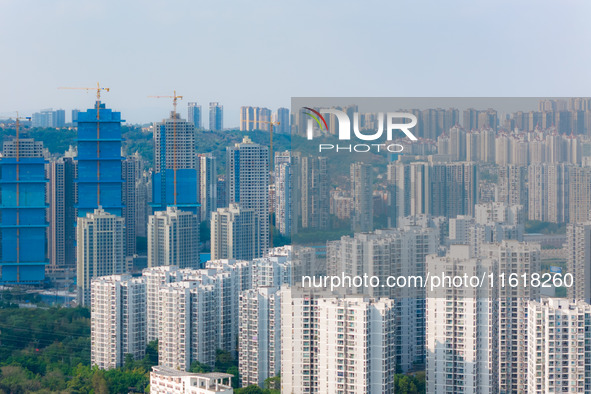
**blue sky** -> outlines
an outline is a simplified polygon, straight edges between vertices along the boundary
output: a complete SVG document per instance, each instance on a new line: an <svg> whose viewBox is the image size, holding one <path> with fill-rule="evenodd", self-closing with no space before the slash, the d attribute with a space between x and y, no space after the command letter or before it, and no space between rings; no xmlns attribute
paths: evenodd
<svg viewBox="0 0 591 394"><path fill-rule="evenodd" d="M588 22L591 6L589 1L344 1L262 1L42 0L0 0L0 117L6 117L16 110L29 114L42 108L85 108L93 104L94 96L85 92L58 90L57 86L93 86L98 81L113 90L105 95L106 105L121 111L124 118L133 123L154 121L166 116L171 106L168 100L149 99L147 95L168 95L175 89L186 98L180 105L185 115L186 101L198 101L206 107L210 101L219 101L225 106L225 126L237 125L240 105L289 107L291 96L590 96L591 26Z"/></svg>

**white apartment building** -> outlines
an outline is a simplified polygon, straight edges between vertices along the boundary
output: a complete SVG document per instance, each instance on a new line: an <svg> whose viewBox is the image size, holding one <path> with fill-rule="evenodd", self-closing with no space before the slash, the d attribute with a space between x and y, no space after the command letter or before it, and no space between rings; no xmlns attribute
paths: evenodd
<svg viewBox="0 0 591 394"><path fill-rule="evenodd" d="M265 379L276 376L280 373L281 359L281 330L280 293L278 287L261 287L241 292L239 298L239 329L238 338L239 368L241 380L241 387L246 387L250 385L258 385L263 388Z"/></svg>
<svg viewBox="0 0 591 394"><path fill-rule="evenodd" d="M160 315L162 312L159 293L161 287L167 284L176 282L181 280L182 276L177 266L161 266L144 269L142 273L142 277L146 284L146 339L148 343L158 339L158 324Z"/></svg>
<svg viewBox="0 0 591 394"><path fill-rule="evenodd" d="M93 279L91 295L91 365L104 369L110 369L119 367L123 365L126 354L131 354L136 360L144 357L146 346L146 305L145 301L146 287L143 278L133 278L129 275L112 275Z"/></svg>
<svg viewBox="0 0 591 394"><path fill-rule="evenodd" d="M463 287L457 288L452 286L445 289L441 289L427 297L426 349L427 369L427 392L444 394L467 393L498 393L494 367L497 361L496 332L497 316L495 291L486 286L480 287ZM452 245L446 256L440 257L433 255L427 257L427 271L434 273L444 273L449 276L464 275L481 277L495 269L496 261L489 259L472 258L468 245Z"/></svg>
<svg viewBox="0 0 591 394"><path fill-rule="evenodd" d="M274 170L275 192L275 204L274 208L275 216L275 226L282 235L290 235L292 228L292 176L293 170L289 151L277 152L275 155Z"/></svg>
<svg viewBox="0 0 591 394"><path fill-rule="evenodd" d="M508 206L504 203L498 202L491 202L475 205L475 216L460 215L449 220L449 243L454 244L469 245L472 256L479 256L481 252L481 246L486 243L493 243L500 242L504 240L514 240L523 241L524 231L524 220L523 207L519 205Z"/></svg>
<svg viewBox="0 0 591 394"><path fill-rule="evenodd" d="M571 165L567 163L545 163L541 163L531 164L528 168L528 216L530 220L534 220L558 223L568 222L569 217L569 212L568 208L569 198L569 174Z"/></svg>
<svg viewBox="0 0 591 394"><path fill-rule="evenodd" d="M175 265L181 268L192 268L197 269L199 265L199 221L198 216L188 211L184 211L180 210L175 207L167 207L167 211L158 211L149 217L148 230L148 267L153 267Z"/></svg>
<svg viewBox="0 0 591 394"><path fill-rule="evenodd" d="M585 302L554 298L545 298L538 302L534 301L529 303L528 314L528 368L527 393L532 394L559 393L591 393L591 349L589 345L591 341L591 306Z"/></svg>
<svg viewBox="0 0 591 394"><path fill-rule="evenodd" d="M349 298L317 298L300 294L294 296L289 288L284 287L281 291L281 376L282 392L291 393L359 393L392 392L396 361L394 340L395 308L394 301L385 299Z"/></svg>
<svg viewBox="0 0 591 394"><path fill-rule="evenodd" d="M260 238L257 242L257 247L261 253L266 253L269 246L269 200L268 196L269 186L269 151L268 147L254 143L246 136L242 142L227 148L226 170L227 194L230 203L239 203L242 209L252 209L256 215L260 228ZM233 256L220 256L216 258L240 258L249 259L260 256L255 254L252 258ZM212 245L212 254L214 249Z"/></svg>
<svg viewBox="0 0 591 394"><path fill-rule="evenodd" d="M217 181L216 158L212 153L208 153L199 155L200 190L201 216L201 220L210 220L212 211L213 213L217 208Z"/></svg>
<svg viewBox="0 0 591 394"><path fill-rule="evenodd" d="M317 317L316 313L318 299L311 295L293 294L291 288L283 286L280 294L281 302L281 391L285 393L314 393L319 392L318 384L317 335Z"/></svg>
<svg viewBox="0 0 591 394"><path fill-rule="evenodd" d="M373 170L371 165L365 163L360 162L351 164L350 169L350 176L351 194L353 201L352 219L351 223L353 231L358 232L367 232L373 230Z"/></svg>
<svg viewBox="0 0 591 394"><path fill-rule="evenodd" d="M383 299L367 299L355 298L349 299L323 298L318 300L317 321L319 326L317 330L318 340L317 348L318 368L318 389L320 393L386 393L394 391L395 355L395 304L393 300Z"/></svg>
<svg viewBox="0 0 591 394"><path fill-rule="evenodd" d="M217 348L232 352L236 350L236 341L239 331L239 293L252 287L252 261L218 260L208 262L206 270L180 269L175 266L167 266L148 268L143 271L141 278L131 279L130 275L99 278L96 296L100 303L93 304L93 324L102 324L96 329L97 335L97 356L102 358L95 363L101 366L109 360L113 360L114 365L123 360L126 353L131 353L136 357L142 357L148 341L159 340L159 364L184 371L189 369L192 362L196 361L213 366ZM141 281L141 288L135 285L133 294L126 287ZM121 327L121 333L109 327ZM142 340L142 344L134 347L133 343ZM136 303L141 310L131 309ZM108 369L111 364L105 364Z"/></svg>
<svg viewBox="0 0 591 394"><path fill-rule="evenodd" d="M254 259L252 263L252 268L253 274L252 276L253 282L252 288L263 287L280 287L284 284L291 284L292 263L291 256L267 256L262 258Z"/></svg>
<svg viewBox="0 0 591 394"><path fill-rule="evenodd" d="M153 123L154 157L154 167L155 172L159 173L166 169L197 169L197 157L195 153L195 125L191 122L181 119L180 114L175 114L171 112L171 116L165 120Z"/></svg>
<svg viewBox="0 0 591 394"><path fill-rule="evenodd" d="M489 258L497 261L497 281L501 274L505 274L506 286L498 288L498 340L497 345L499 349L498 368L495 374L498 380L498 387L501 393L525 392L527 384L527 304L530 299L538 299L540 287L536 287L519 285L514 287L508 285L509 275L514 274L519 277L524 274L529 279L533 273L539 273L541 268L541 249L539 244L522 242L511 240L493 244L483 244L481 251L482 258Z"/></svg>
<svg viewBox="0 0 591 394"><path fill-rule="evenodd" d="M436 253L439 245L439 228L405 225L397 229L377 230L371 233L356 234L352 237L345 236L338 241L327 242L327 275L374 276L379 278L381 283L386 283L388 276L425 276L425 260L427 255ZM372 297L388 297L396 300L397 309L396 320L396 363L405 372L418 363L422 363L424 359L425 327L425 292L423 288L408 287L404 288L379 287L363 287L339 288L340 294L360 294Z"/></svg>
<svg viewBox="0 0 591 394"><path fill-rule="evenodd" d="M225 208L220 208L211 214L211 251L212 259L232 259L251 260L254 258L261 257L263 248L261 225L259 218L254 209L248 209L236 203L231 203L229 207Z"/></svg>
<svg viewBox="0 0 591 394"><path fill-rule="evenodd" d="M567 288L568 299L580 300L591 303L591 222L581 222L579 223L571 223L567 225L567 239L566 243L567 261L567 271L573 275L574 281L574 285Z"/></svg>
<svg viewBox="0 0 591 394"><path fill-rule="evenodd" d="M187 371L190 367L192 362L197 361L212 366L215 362L216 340L216 317L215 298L216 294L214 286L202 284L196 281L185 280L162 286L159 292L161 309L158 325L159 335L159 364L171 368L182 371Z"/></svg>
<svg viewBox="0 0 591 394"><path fill-rule="evenodd" d="M150 394L233 394L231 383L233 375L224 373L190 373L159 365L152 368L152 372L150 372Z"/></svg>
<svg viewBox="0 0 591 394"><path fill-rule="evenodd" d="M124 253L124 218L110 214L99 207L94 212L78 218L76 231L77 251L77 279L78 301L80 305L86 306L90 304L91 287L91 280L96 277L119 274L124 273L125 258Z"/></svg>

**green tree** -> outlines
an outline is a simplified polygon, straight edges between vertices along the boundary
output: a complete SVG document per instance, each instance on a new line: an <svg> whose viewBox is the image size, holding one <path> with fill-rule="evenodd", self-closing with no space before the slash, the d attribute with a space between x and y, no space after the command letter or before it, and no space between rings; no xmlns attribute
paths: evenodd
<svg viewBox="0 0 591 394"><path fill-rule="evenodd" d="M92 378L92 387L94 391L95 394L109 394L109 390L107 382L105 378L104 373L103 371L95 371Z"/></svg>
<svg viewBox="0 0 591 394"><path fill-rule="evenodd" d="M264 384L265 389L272 390L280 390L281 386L281 379L280 374L276 376L265 379Z"/></svg>
<svg viewBox="0 0 591 394"><path fill-rule="evenodd" d="M211 372L211 367L198 361L194 361L191 365L189 371L189 372L196 373L206 373Z"/></svg>
<svg viewBox="0 0 591 394"><path fill-rule="evenodd" d="M244 388L235 389L234 392L237 394L265 394L265 392L259 386L255 385L251 385Z"/></svg>

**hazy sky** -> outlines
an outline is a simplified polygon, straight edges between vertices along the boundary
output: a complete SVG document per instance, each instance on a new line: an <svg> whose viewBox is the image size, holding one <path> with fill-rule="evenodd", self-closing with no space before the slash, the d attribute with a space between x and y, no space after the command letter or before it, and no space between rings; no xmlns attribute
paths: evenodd
<svg viewBox="0 0 591 394"><path fill-rule="evenodd" d="M291 96L589 96L591 91L591 23L591 1L410 1L263 1L41 0L0 0L0 119L17 110L29 114L42 108L62 108L67 109L90 107L94 101L93 92L58 90L58 86L93 86L98 81L113 90L103 97L108 106L120 111L128 122L147 122L165 118L172 105L167 99L149 99L147 95L168 95L175 89L186 98L179 106L186 117L186 101L197 101L207 108L209 101L220 101L225 107L225 126L238 125L240 105L265 106L274 109L280 106L289 107Z"/></svg>

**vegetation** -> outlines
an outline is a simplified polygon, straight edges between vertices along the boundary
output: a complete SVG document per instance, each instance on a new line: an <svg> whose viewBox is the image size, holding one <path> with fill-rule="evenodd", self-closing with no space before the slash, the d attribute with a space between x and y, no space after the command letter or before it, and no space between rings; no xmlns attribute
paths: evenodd
<svg viewBox="0 0 591 394"><path fill-rule="evenodd" d="M200 230L199 239L202 246L201 249L202 254L203 253L209 253L211 249L211 243L210 245L211 238L210 221L206 220L205 220L200 223L200 225L199 232Z"/></svg>
<svg viewBox="0 0 591 394"><path fill-rule="evenodd" d="M394 392L401 394L413 394L426 393L426 378L424 370L411 375L401 374L396 374L394 382L395 386Z"/></svg>
<svg viewBox="0 0 591 394"><path fill-rule="evenodd" d="M51 154L61 154L67 150L70 145L75 145L76 131L67 129L41 128L34 128L30 129L21 129L20 136L33 138L44 143L44 147L48 149ZM15 136L15 128L8 128L6 129L0 129L0 140L3 141Z"/></svg>
<svg viewBox="0 0 591 394"><path fill-rule="evenodd" d="M0 309L0 393L41 393L56 392L79 393L116 393L143 392L149 383L149 372L152 366L157 364L157 344L152 342L148 345L144 359L136 361L127 356L123 368L104 371L90 367L90 311L85 308L59 308L55 307L19 308L13 303L21 297L14 291L2 293L2 309Z"/></svg>
<svg viewBox="0 0 591 394"><path fill-rule="evenodd" d="M153 137L153 133L144 133L140 127L132 126L122 126L123 144L123 148L126 155L131 155L137 153L146 161L148 168L152 166L154 148L152 139Z"/></svg>
<svg viewBox="0 0 591 394"><path fill-rule="evenodd" d="M234 378L232 378L232 383L233 387L238 387L239 383L238 360L234 359L231 353L229 352L218 349L216 352L216 359L214 367L212 368L209 366L196 361L192 364L189 370L191 372L197 373L218 372L226 373L234 375Z"/></svg>
<svg viewBox="0 0 591 394"><path fill-rule="evenodd" d="M547 222L537 221L526 221L525 226L525 231L530 234L535 233L539 233L543 234L550 235L566 234L566 224L564 223L560 224Z"/></svg>

